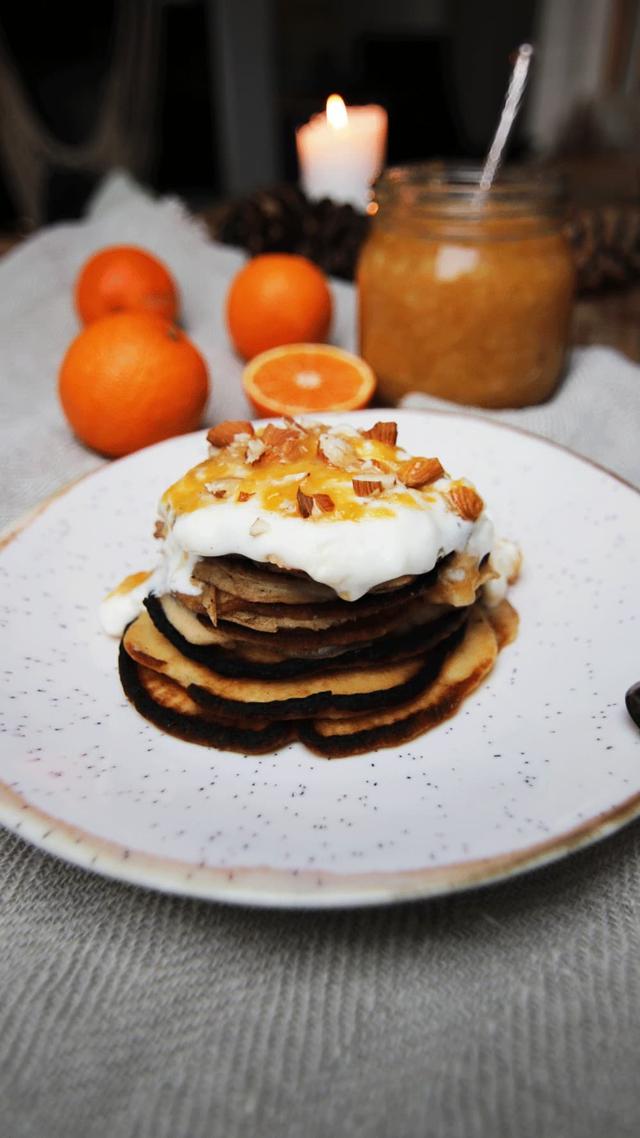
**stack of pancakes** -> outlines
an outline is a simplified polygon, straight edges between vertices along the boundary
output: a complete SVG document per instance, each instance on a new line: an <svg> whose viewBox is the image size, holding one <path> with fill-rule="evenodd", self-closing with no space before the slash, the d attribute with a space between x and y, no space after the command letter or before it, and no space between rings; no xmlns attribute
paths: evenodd
<svg viewBox="0 0 640 1138"><path fill-rule="evenodd" d="M405 576L380 584L355 601L342 600L333 589L302 572L257 562L238 556L205 557L196 562L192 575L200 592L147 596L144 612L125 630L120 653L120 674L126 694L143 715L169 733L224 750L255 754L272 750L297 737L320 756L333 757L351 755L410 740L450 715L490 670L500 647L514 636L518 619L507 602L487 610L480 599L481 585L494 575L486 557L479 562L466 553L452 553L423 576Z"/></svg>

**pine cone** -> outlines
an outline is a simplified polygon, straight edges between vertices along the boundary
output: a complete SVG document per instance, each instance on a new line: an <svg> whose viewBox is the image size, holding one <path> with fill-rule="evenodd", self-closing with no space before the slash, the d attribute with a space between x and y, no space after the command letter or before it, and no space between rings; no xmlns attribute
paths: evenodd
<svg viewBox="0 0 640 1138"><path fill-rule="evenodd" d="M640 206L608 206L588 209L584 208L575 210L567 225L567 234L572 245L577 266L577 289L579 293L590 292L613 286L621 287L632 283L640 278Z"/></svg>
<svg viewBox="0 0 640 1138"><path fill-rule="evenodd" d="M218 240L245 248L253 255L264 252L292 251L300 238L303 214L306 208L306 198L296 187L284 186L273 190L261 190L233 204L226 212L215 233Z"/></svg>
<svg viewBox="0 0 640 1138"><path fill-rule="evenodd" d="M253 255L265 252L289 252L304 255L316 263L327 273L348 280L353 279L360 248L368 230L369 218L348 205L338 204L328 199L312 202L296 187L286 185L267 190L258 191L232 205L215 229L214 236L222 242L240 246Z"/></svg>

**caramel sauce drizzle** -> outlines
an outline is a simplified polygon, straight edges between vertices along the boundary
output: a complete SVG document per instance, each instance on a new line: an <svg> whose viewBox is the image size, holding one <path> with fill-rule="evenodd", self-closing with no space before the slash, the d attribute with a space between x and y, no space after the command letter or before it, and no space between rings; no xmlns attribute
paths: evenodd
<svg viewBox="0 0 640 1138"><path fill-rule="evenodd" d="M233 438L168 489L163 496L163 504L177 515L222 501L245 501L250 498L259 509L301 517L299 490L305 498L319 500L319 508L303 515L328 525L334 520L357 520L364 517L391 517L398 506L418 509L426 502L435 500L436 493L426 486L417 491L398 482L369 497L358 497L353 485L377 482L381 470L395 476L407 461L407 455L395 446L395 424L377 425L375 430L344 436L355 456L346 469L332 465L319 452L319 440L328 429L320 424L305 429L292 422L282 429L269 425L255 430L251 440L261 440L265 448L253 462L247 447L247 438ZM227 434L222 423L209 437L223 440Z"/></svg>

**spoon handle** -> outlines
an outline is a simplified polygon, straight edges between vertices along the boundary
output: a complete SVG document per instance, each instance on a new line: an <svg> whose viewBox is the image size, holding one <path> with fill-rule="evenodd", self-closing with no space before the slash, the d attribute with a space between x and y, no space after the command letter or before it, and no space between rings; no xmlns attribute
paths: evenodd
<svg viewBox="0 0 640 1138"><path fill-rule="evenodd" d="M505 148L519 109L526 85L533 49L529 43L520 45L510 79L500 120L484 165L479 183L481 191L490 189L502 160Z"/></svg>

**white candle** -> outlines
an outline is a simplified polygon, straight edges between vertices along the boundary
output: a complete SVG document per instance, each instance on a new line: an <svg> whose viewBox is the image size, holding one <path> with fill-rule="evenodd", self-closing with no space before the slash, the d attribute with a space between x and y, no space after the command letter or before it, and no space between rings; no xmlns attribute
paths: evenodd
<svg viewBox="0 0 640 1138"><path fill-rule="evenodd" d="M295 133L302 185L307 196L315 200L326 197L338 202L348 202L358 209L365 210L370 197L369 187L380 172L385 162L387 127L387 112L379 105L346 107L340 96L332 95L327 100L326 113L315 115Z"/></svg>

